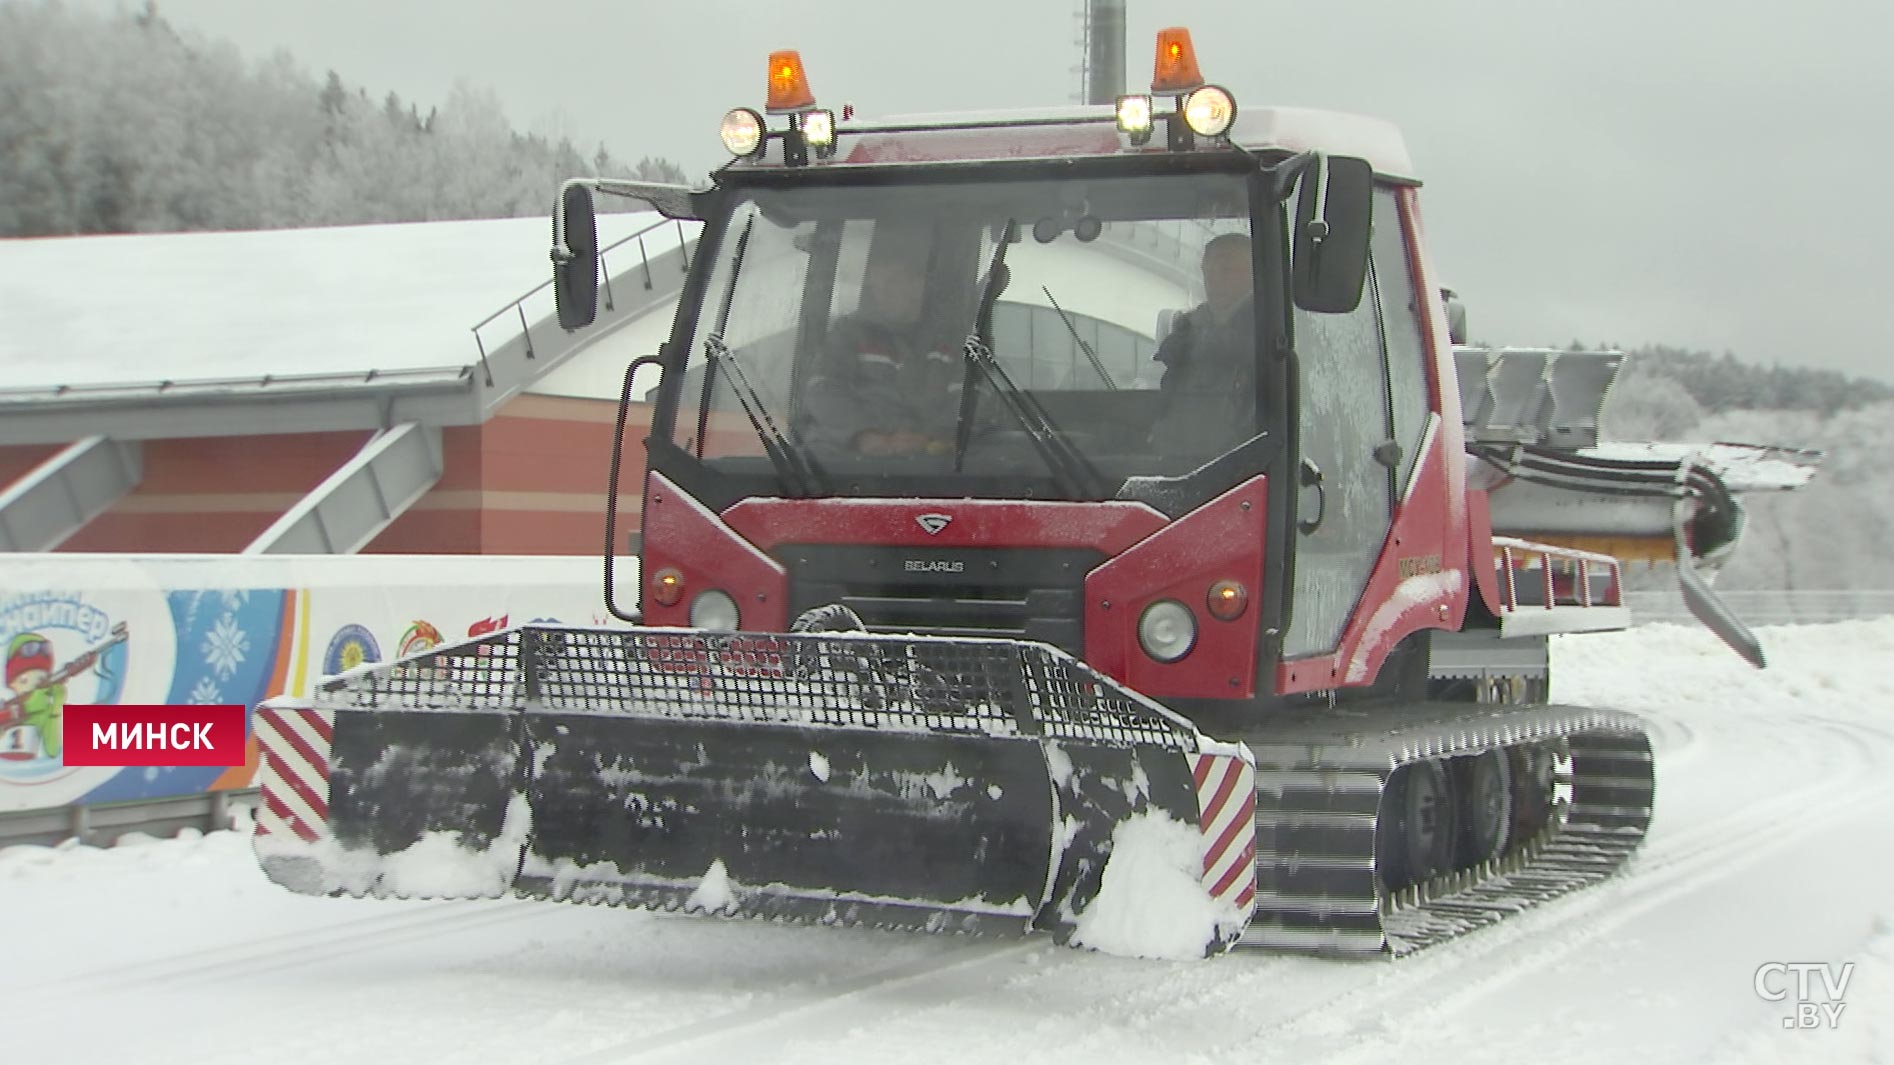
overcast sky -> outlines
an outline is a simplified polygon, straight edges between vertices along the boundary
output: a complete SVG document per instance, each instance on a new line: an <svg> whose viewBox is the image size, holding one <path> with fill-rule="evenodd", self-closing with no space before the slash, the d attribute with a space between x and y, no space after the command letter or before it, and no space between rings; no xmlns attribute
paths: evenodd
<svg viewBox="0 0 1894 1065"><path fill-rule="evenodd" d="M1475 339L1501 343L1665 343L1893 379L1894 200L1886 192L1894 100L1894 5L1877 0L1513 0L1325 0L1129 0L1128 77L1135 88L1148 84L1156 28L1191 26L1206 78L1230 87L1241 105L1268 102L1361 111L1401 125L1426 185L1422 197L1433 261L1467 301ZM729 106L760 104L769 50L799 48L819 101L868 113L1070 103L1079 91L1080 0L861 0L633 2L614 0L158 0L172 23L230 41L257 58L283 48L317 76L330 67L377 98L391 89L425 106L442 101L458 80L494 90L517 127L607 144L618 157L669 156L697 176L723 160L716 121ZM136 7L125 0L78 0L101 6Z"/></svg>

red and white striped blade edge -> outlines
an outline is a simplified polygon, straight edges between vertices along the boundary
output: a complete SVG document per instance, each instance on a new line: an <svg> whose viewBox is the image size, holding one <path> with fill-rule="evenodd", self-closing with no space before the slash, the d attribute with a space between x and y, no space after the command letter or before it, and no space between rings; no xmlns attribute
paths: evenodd
<svg viewBox="0 0 1894 1065"><path fill-rule="evenodd" d="M1203 885L1212 898L1228 903L1248 914L1256 895L1255 783L1253 766L1240 757L1221 754L1200 754L1193 757L1193 772L1199 806L1203 849Z"/></svg>
<svg viewBox="0 0 1894 1065"><path fill-rule="evenodd" d="M262 764L261 780L262 804L257 816L256 834L300 839L313 842L327 835L330 760L334 712L315 709L261 707L254 717Z"/></svg>

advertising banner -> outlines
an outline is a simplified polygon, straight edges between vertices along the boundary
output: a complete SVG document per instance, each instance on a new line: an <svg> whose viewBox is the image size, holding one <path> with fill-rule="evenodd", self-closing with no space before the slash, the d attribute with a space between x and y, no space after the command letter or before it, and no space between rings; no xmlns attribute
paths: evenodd
<svg viewBox="0 0 1894 1065"><path fill-rule="evenodd" d="M73 766L62 757L61 730L66 705L243 705L249 709L274 694L304 694L320 677L523 623L606 624L600 559L579 557L420 556L136 556L35 554L0 556L0 649L4 649L4 702L0 704L0 812L167 797L252 786L257 762L254 738L243 767ZM620 561L621 588L636 588L635 560Z"/></svg>

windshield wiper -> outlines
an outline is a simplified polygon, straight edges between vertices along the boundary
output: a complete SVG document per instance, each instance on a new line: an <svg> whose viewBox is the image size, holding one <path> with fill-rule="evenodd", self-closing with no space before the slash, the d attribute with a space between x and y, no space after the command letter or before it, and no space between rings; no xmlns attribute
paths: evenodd
<svg viewBox="0 0 1894 1065"><path fill-rule="evenodd" d="M1042 285L1042 290L1068 329L1073 339L1087 357L1095 371L1105 384L1109 390L1116 391L1118 387L1091 346L1083 340L1069 316L1062 308L1047 286Z"/></svg>
<svg viewBox="0 0 1894 1065"><path fill-rule="evenodd" d="M816 494L826 480L812 458L781 431L749 379L742 365L719 334L712 332L705 337L705 349L708 357L722 366L743 411L757 433L773 465L794 496L805 498Z"/></svg>
<svg viewBox="0 0 1894 1065"><path fill-rule="evenodd" d="M826 481L812 460L779 430L740 362L723 339L729 326L738 276L741 272L755 220L751 214L738 238L732 260L732 266L718 314L716 327L707 334L704 344L707 360L698 416L699 457L706 434L716 371L721 366L746 416L759 436L766 454L790 493L798 498L812 496Z"/></svg>
<svg viewBox="0 0 1894 1065"><path fill-rule="evenodd" d="M1027 434L1061 491L1075 498L1103 497L1105 485L1095 468L1067 442L1036 400L1016 387L992 353L989 341L993 308L1008 279L1005 257L1018 226L1009 218L1001 233L976 313L974 331L963 344L963 357L969 367L969 379L963 394L955 455L955 471L960 473L970 441L976 393L971 371L977 367Z"/></svg>
<svg viewBox="0 0 1894 1065"><path fill-rule="evenodd" d="M1016 387L984 341L977 336L969 335L963 346L963 357L971 364L978 367L1024 430L1053 475L1061 491L1075 498L1104 498L1106 487L1100 474L1063 436L1034 397Z"/></svg>

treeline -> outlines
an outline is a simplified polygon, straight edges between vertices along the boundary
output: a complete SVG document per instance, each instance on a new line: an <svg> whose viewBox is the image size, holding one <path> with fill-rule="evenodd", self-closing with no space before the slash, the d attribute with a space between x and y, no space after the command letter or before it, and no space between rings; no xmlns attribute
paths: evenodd
<svg viewBox="0 0 1894 1065"><path fill-rule="evenodd" d="M460 86L440 105L423 107L390 94L377 100L332 72L318 81L281 53L263 64L247 64L232 46L180 34L149 5L139 14L97 15L56 4L0 1L0 237L266 228L523 216L547 213L560 180L585 173L684 182L682 170L664 159L647 157L632 165L617 160L601 145L584 152L571 141L515 132L492 93Z"/></svg>
<svg viewBox="0 0 1894 1065"><path fill-rule="evenodd" d="M1763 367L1742 362L1729 352L1719 355L1658 345L1633 350L1630 362L1647 375L1666 378L1679 384L1708 414L1742 410L1808 411L1827 416L1894 399L1894 386L1873 379L1850 376L1831 370L1775 366Z"/></svg>

